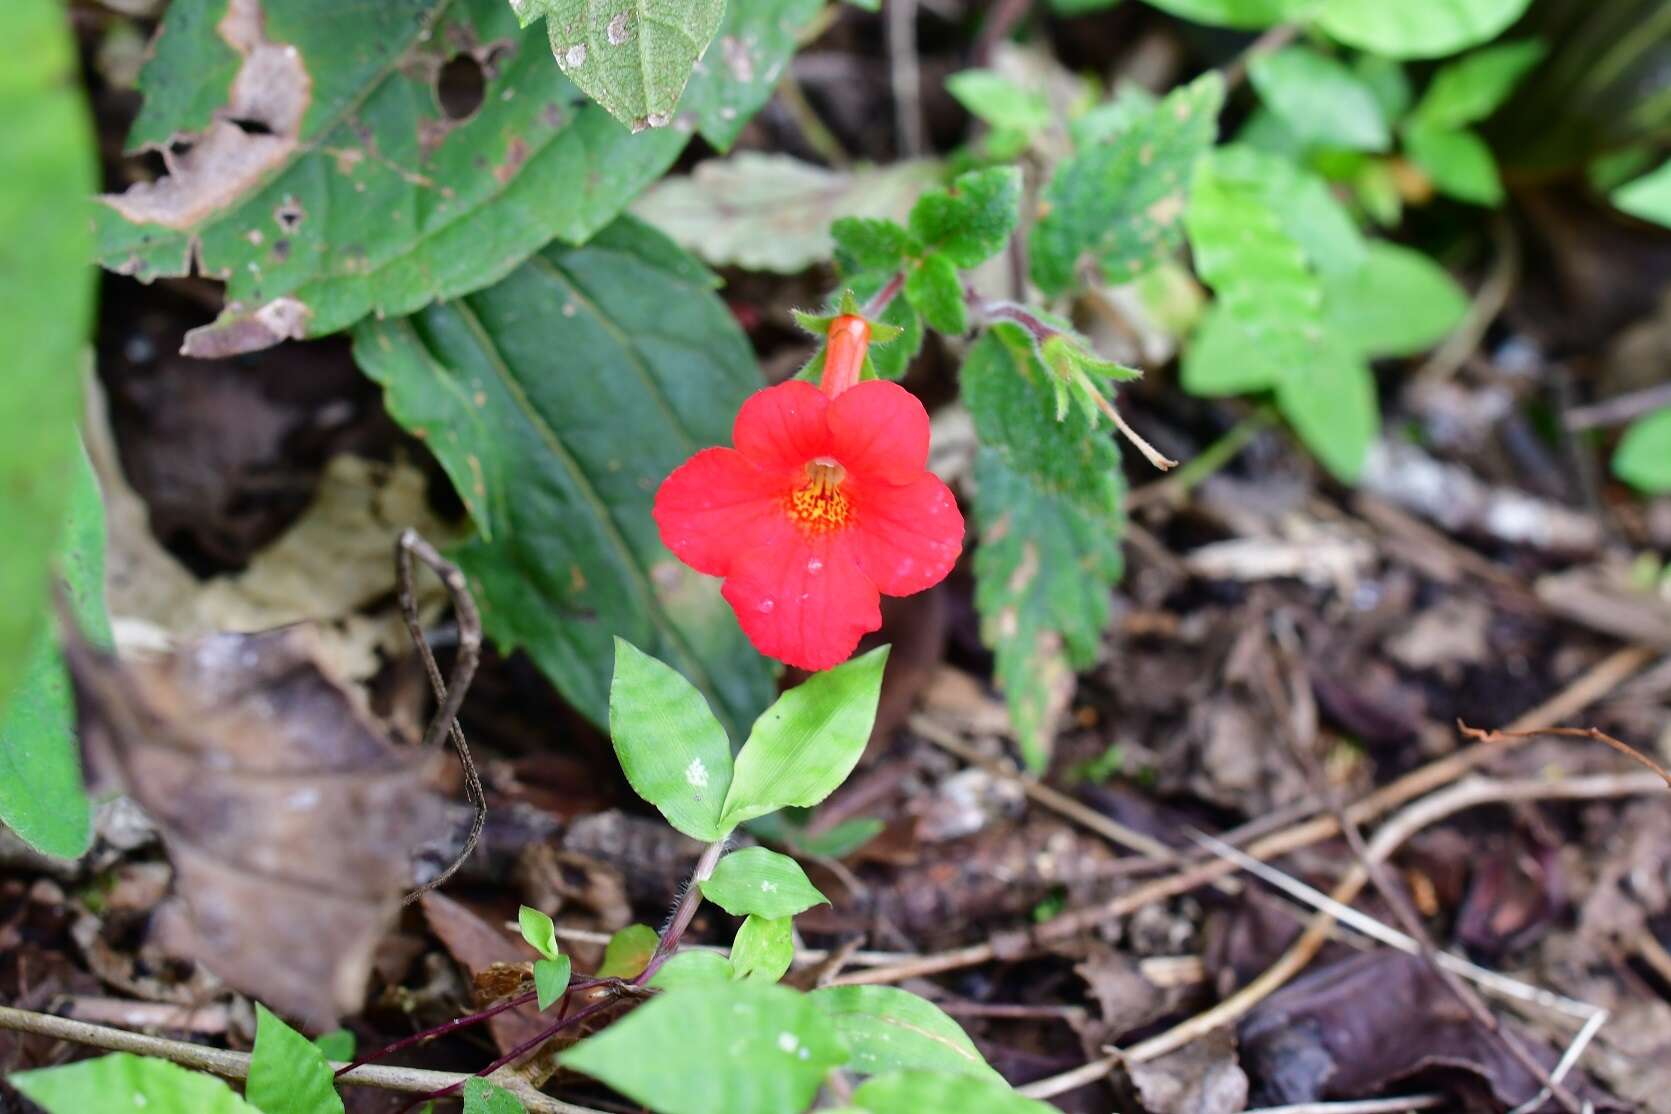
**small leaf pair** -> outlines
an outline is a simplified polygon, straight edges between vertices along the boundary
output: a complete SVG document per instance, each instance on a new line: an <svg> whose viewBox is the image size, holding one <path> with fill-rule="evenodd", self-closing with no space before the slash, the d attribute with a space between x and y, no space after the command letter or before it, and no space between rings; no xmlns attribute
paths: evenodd
<svg viewBox="0 0 1671 1114"><path fill-rule="evenodd" d="M544 1011L562 997L568 986L572 973L572 963L569 957L561 954L557 944L554 925L548 914L523 904L519 910L519 925L523 938L541 957L532 965L539 1010Z"/></svg>

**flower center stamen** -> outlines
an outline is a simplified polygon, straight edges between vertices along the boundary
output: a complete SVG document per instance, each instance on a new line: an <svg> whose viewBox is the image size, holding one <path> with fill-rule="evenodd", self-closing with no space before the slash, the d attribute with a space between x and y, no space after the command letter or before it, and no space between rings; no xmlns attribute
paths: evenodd
<svg viewBox="0 0 1671 1114"><path fill-rule="evenodd" d="M845 476L845 469L835 461L822 458L808 463L806 469L808 479L805 485L792 492L788 499L788 514L800 529L809 534L820 534L845 526L850 513L850 503L839 487Z"/></svg>

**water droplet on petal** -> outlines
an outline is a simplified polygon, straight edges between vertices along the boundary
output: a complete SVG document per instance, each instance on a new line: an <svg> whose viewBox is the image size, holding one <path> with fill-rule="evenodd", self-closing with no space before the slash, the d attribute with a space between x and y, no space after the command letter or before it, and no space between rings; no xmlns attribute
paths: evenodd
<svg viewBox="0 0 1671 1114"><path fill-rule="evenodd" d="M772 612L775 606L775 601L769 598L760 601L756 609L763 614Z"/></svg>
<svg viewBox="0 0 1671 1114"><path fill-rule="evenodd" d="M819 557L812 557L807 561L806 569L809 574L816 574L821 571L824 566L824 562Z"/></svg>

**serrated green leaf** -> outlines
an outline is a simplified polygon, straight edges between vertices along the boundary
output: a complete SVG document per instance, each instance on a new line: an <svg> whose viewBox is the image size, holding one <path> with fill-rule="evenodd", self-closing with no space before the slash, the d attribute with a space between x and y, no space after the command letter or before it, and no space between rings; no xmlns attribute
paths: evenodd
<svg viewBox="0 0 1671 1114"><path fill-rule="evenodd" d="M751 914L747 917L734 938L730 954L730 962L734 979L769 984L777 983L792 965L794 952L791 917L769 918Z"/></svg>
<svg viewBox="0 0 1671 1114"><path fill-rule="evenodd" d="M1531 0L1401 0L1396 5L1377 0L1328 0L1316 11L1316 23L1332 37L1350 46L1396 59L1437 58L1492 40L1523 14Z"/></svg>
<svg viewBox="0 0 1671 1114"><path fill-rule="evenodd" d="M266 1114L341 1114L345 1105L335 1089L333 1071L323 1052L314 1044L257 1002L257 1031L245 1090L246 1100Z"/></svg>
<svg viewBox="0 0 1671 1114"><path fill-rule="evenodd" d="M355 331L355 357L364 371L384 386L389 413L431 446L484 536L453 551L470 578L488 633L506 650L524 646L569 702L600 724L606 722L614 636L624 637L689 677L735 735L766 706L774 685L767 665L745 640L712 580L686 569L663 548L650 513L657 483L700 447L726 442L738 406L762 382L748 343L711 286L712 276L658 233L626 217L581 248L549 247L502 282L460 301L433 306L410 318L365 322Z"/></svg>
<svg viewBox="0 0 1671 1114"><path fill-rule="evenodd" d="M1243 29L1255 29L1267 27L1286 20L1306 6L1311 0L1147 0L1151 5L1178 17L1197 23Z"/></svg>
<svg viewBox="0 0 1671 1114"><path fill-rule="evenodd" d="M698 690L674 670L617 637L609 716L611 735L619 762L634 790L662 813L672 826L695 839L711 842L722 837L729 828L721 824L722 805L733 778L731 747L727 734Z"/></svg>
<svg viewBox="0 0 1671 1114"><path fill-rule="evenodd" d="M849 1069L859 1074L880 1075L897 1071L921 1070L972 1076L1002 1084L1004 1079L991 1068L956 1021L927 999L896 987L882 986L827 987L811 992L811 999L828 1013L851 1053Z"/></svg>
<svg viewBox="0 0 1671 1114"><path fill-rule="evenodd" d="M905 233L887 218L903 219L919 193L939 180L939 164L929 160L910 160L883 166L834 171L781 155L745 151L729 158L703 161L686 176L670 176L652 186L632 207L633 214L653 224L707 263L792 274L830 258L835 248L830 223L865 218ZM895 269L904 257L902 252L876 266Z"/></svg>
<svg viewBox="0 0 1671 1114"><path fill-rule="evenodd" d="M1667 161L1654 170L1619 187L1611 193L1610 200L1620 210L1638 218L1671 227L1671 161Z"/></svg>
<svg viewBox="0 0 1671 1114"><path fill-rule="evenodd" d="M662 964L648 984L652 989L669 990L688 986L730 982L733 978L733 970L727 957L716 952L698 949L687 949L675 953Z"/></svg>
<svg viewBox="0 0 1671 1114"><path fill-rule="evenodd" d="M903 293L928 325L944 334L955 336L963 334L968 328L967 309L960 275L955 265L944 254L932 253L924 258L908 272Z"/></svg>
<svg viewBox="0 0 1671 1114"><path fill-rule="evenodd" d="M556 937L554 924L549 916L542 911L522 904L519 908L519 927L522 937L526 943L542 956L548 959L554 959L560 955L560 949Z"/></svg>
<svg viewBox="0 0 1671 1114"><path fill-rule="evenodd" d="M724 0L512 0L512 6L524 27L535 16L545 17L551 51L566 76L632 131L668 125L695 64L716 35L724 8Z"/></svg>
<svg viewBox="0 0 1671 1114"><path fill-rule="evenodd" d="M962 369L963 396L972 413L982 449L977 457L975 515L981 540L975 551L976 599L983 639L995 651L997 680L1006 695L1018 739L1029 766L1038 770L1047 762L1056 725L1072 693L1075 669L1090 666L1111 612L1111 588L1122 568L1118 544L1123 528L1121 509L1123 482L1114 441L1095 430L1086 414L1075 408L1058 422L1050 375L1020 331L998 325L972 347Z"/></svg>
<svg viewBox="0 0 1671 1114"><path fill-rule="evenodd" d="M7 43L7 74L0 82L0 165L7 169L0 177L0 344L9 355L6 372L0 379L0 490L5 492L6 541L0 555L0 710L27 676L39 683L43 640L48 643L49 563L60 542L78 451L75 429L80 406L81 350L87 338L94 293L93 273L87 265L91 244L80 200L95 188L97 157L77 70L75 45L64 6L54 0L17 0L0 6L0 42Z"/></svg>
<svg viewBox="0 0 1671 1114"><path fill-rule="evenodd" d="M1006 1085L974 1077L922 1072L903 1072L870 1079L853 1093L854 1103L866 1114L960 1114L978 1111L982 1114L1055 1114L1055 1107L1019 1095Z"/></svg>
<svg viewBox="0 0 1671 1114"><path fill-rule="evenodd" d="M1308 47L1295 46L1255 58L1249 68L1250 79L1263 100L1304 143L1380 152L1388 149L1392 135L1375 92L1343 63Z"/></svg>
<svg viewBox="0 0 1671 1114"><path fill-rule="evenodd" d="M883 645L830 670L819 672L784 694L758 718L736 758L735 770L722 812L722 824L728 828L757 816L790 806L810 807L821 802L844 781L862 755L873 727L888 648Z"/></svg>
<svg viewBox="0 0 1671 1114"><path fill-rule="evenodd" d="M682 987L666 992L559 1056L564 1066L599 1079L627 1097L662 1114L787 1114L807 1109L827 1071L845 1061L847 1054L827 1017L804 996L781 987L743 983Z"/></svg>
<svg viewBox="0 0 1671 1114"><path fill-rule="evenodd" d="M554 237L584 241L617 215L641 188L661 175L688 141L688 133L675 127L633 137L594 105L552 63L543 30L520 31L504 0L393 0L361 5L314 0L247 9L264 15L259 28L226 18L228 0L186 0L169 6L156 55L141 80L162 106L142 116L132 142L166 149L172 137L196 141L190 155L170 156L176 172L97 205L98 257L103 266L145 278L186 275L196 263L204 275L227 279L228 310L212 325L188 335L187 348L196 354L218 355L266 346L289 336L323 336L370 315L408 314L433 300L454 297L498 281ZM782 25L814 0L733 0L720 39L750 42L749 56L762 75L778 68L791 50L794 27ZM441 66L465 43L488 63L480 109L461 121L446 117L434 88ZM697 76L685 102L712 108L727 130L740 127L769 93L718 68ZM224 64L229 44L264 45L237 63L261 80L235 82ZM246 132L232 119L258 123L266 135ZM202 116L202 105L216 104L216 120ZM710 111L693 108L706 132Z"/></svg>
<svg viewBox="0 0 1671 1114"><path fill-rule="evenodd" d="M1671 492L1671 407L1666 407L1640 418L1627 428L1611 460L1612 471L1621 479L1649 495Z"/></svg>
<svg viewBox="0 0 1671 1114"><path fill-rule="evenodd" d="M702 895L734 916L756 915L768 919L792 917L818 904L829 904L828 899L812 884L799 864L787 856L757 847L732 852L721 859L710 878L701 883Z"/></svg>
<svg viewBox="0 0 1671 1114"><path fill-rule="evenodd" d="M1105 143L1090 148L1060 164L1042 194L1043 215L1030 234L1029 247L1032 277L1047 294L1059 293L1073 283L1078 261L1089 256L1112 281L1125 281L1147 269L1179 245L1178 219L1184 209L1194 163L1212 143L1225 89L1221 78L1213 71L1176 90Z"/></svg>
<svg viewBox="0 0 1671 1114"><path fill-rule="evenodd" d="M942 252L952 263L964 268L975 267L1003 249L1018 221L1021 186L1020 170L1014 167L997 167L960 174L947 189L925 192L909 214L908 229L925 250Z"/></svg>
<svg viewBox="0 0 1671 1114"><path fill-rule="evenodd" d="M159 1059L124 1053L115 1053L62 1066L13 1074L6 1080L27 1098L51 1114L133 1114L135 1110L176 1111L198 1114L263 1114L218 1079Z"/></svg>
<svg viewBox="0 0 1671 1114"><path fill-rule="evenodd" d="M1048 99L1041 93L1024 87L996 71L983 69L972 69L956 73L947 78L945 84L947 91L974 116L995 127L1015 130L1030 136L1050 125L1052 114Z"/></svg>
<svg viewBox="0 0 1671 1114"><path fill-rule="evenodd" d="M1351 274L1327 277L1323 283L1325 323L1342 341L1371 358L1411 355L1429 348L1455 329L1467 312L1469 302L1465 292L1446 271L1421 252L1384 241L1371 241L1364 264Z"/></svg>
<svg viewBox="0 0 1671 1114"><path fill-rule="evenodd" d="M1541 60L1547 51L1537 39L1495 44L1439 68L1414 112L1414 118L1439 129L1453 129L1485 120L1506 99L1523 76Z"/></svg>
<svg viewBox="0 0 1671 1114"><path fill-rule="evenodd" d="M39 631L10 700L0 699L0 822L43 854L72 859L84 853L92 837L91 806L83 787L73 691L52 629ZM57 567L82 634L96 645L108 646L112 637L105 602L105 518L98 487L85 453L75 447L68 512L59 546Z"/></svg>
<svg viewBox="0 0 1671 1114"><path fill-rule="evenodd" d="M634 978L645 969L659 945L659 937L655 930L644 924L634 924L615 932L606 944L604 959L595 975L600 978Z"/></svg>
<svg viewBox="0 0 1671 1114"><path fill-rule="evenodd" d="M848 275L868 272L891 274L902 266L907 256L920 253L921 247L904 227L893 220L855 217L836 220L830 230L835 246L835 259L841 271Z"/></svg>
<svg viewBox="0 0 1671 1114"><path fill-rule="evenodd" d="M1415 122L1404 133L1406 155L1429 176L1438 192L1457 199L1485 206L1497 206L1503 199L1503 191L1493 155L1483 140L1471 130L1438 128Z"/></svg>
<svg viewBox="0 0 1671 1114"><path fill-rule="evenodd" d="M463 1114L526 1114L526 1108L514 1094L484 1079L472 1078L466 1081L463 1090Z"/></svg>
<svg viewBox="0 0 1671 1114"><path fill-rule="evenodd" d="M541 958L533 964L533 975L536 989L538 1009L542 1011L549 1009L567 990L572 974L572 962L568 956L559 956L555 959Z"/></svg>
<svg viewBox="0 0 1671 1114"><path fill-rule="evenodd" d="M1364 360L1331 336L1318 349L1312 362L1292 370L1277 383L1275 399L1279 409L1303 442L1336 478L1348 484L1357 480L1369 448L1379 433L1380 418L1374 378Z"/></svg>

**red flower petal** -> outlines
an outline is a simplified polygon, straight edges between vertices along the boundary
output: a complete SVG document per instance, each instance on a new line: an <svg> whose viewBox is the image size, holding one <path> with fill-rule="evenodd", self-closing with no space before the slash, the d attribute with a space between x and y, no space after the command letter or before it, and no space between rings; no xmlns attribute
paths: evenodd
<svg viewBox="0 0 1671 1114"><path fill-rule="evenodd" d="M926 467L931 427L926 411L916 397L894 382L874 380L857 384L830 403L828 415L832 455L852 473L867 479L874 478L902 484L917 478Z"/></svg>
<svg viewBox="0 0 1671 1114"><path fill-rule="evenodd" d="M657 492L652 513L664 543L691 568L708 575L727 576L736 556L770 537L783 519L782 501L787 488L782 479L771 476L732 448L708 448L697 453L665 479Z"/></svg>
<svg viewBox="0 0 1671 1114"><path fill-rule="evenodd" d="M734 423L733 442L737 450L762 468L775 471L793 471L799 476L806 463L814 458L831 454L831 440L826 418L830 401L818 388L804 381L792 380L757 392L744 402Z"/></svg>
<svg viewBox="0 0 1671 1114"><path fill-rule="evenodd" d="M809 671L831 668L849 658L862 635L881 626L878 590L862 572L845 537L840 532L808 537L784 521L783 528L767 544L740 555L721 593L735 611L743 631L762 654Z"/></svg>
<svg viewBox="0 0 1671 1114"><path fill-rule="evenodd" d="M910 484L861 483L854 486L854 514L850 537L859 566L882 593L892 596L910 595L932 586L948 575L961 552L965 529L964 521L951 492L939 478L930 473L921 473Z"/></svg>

